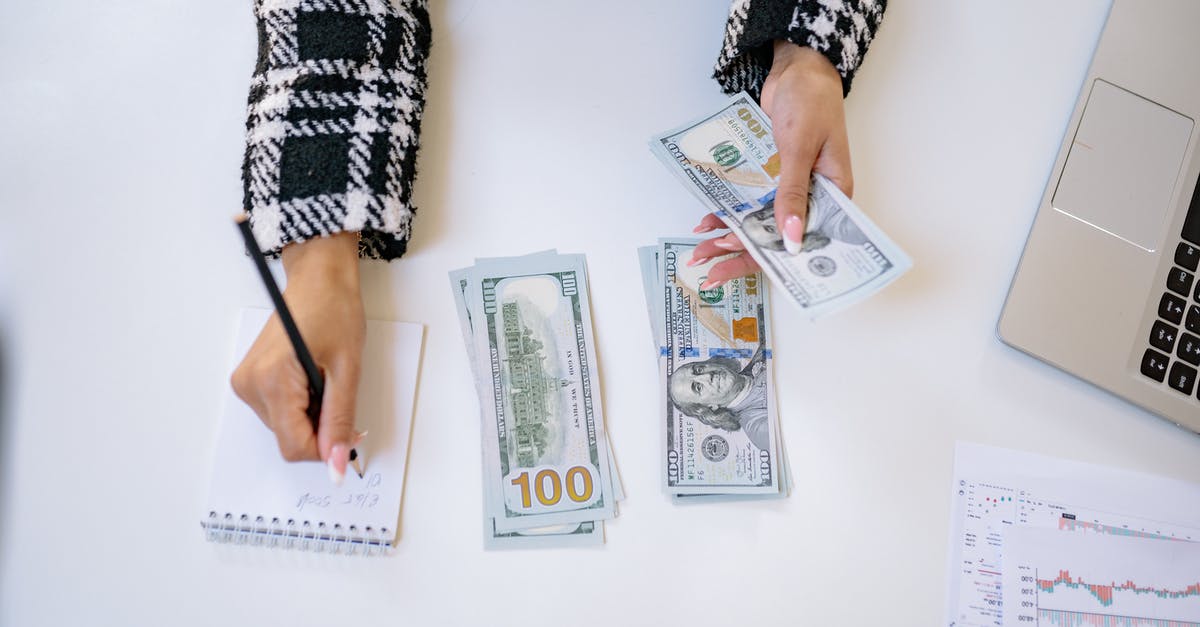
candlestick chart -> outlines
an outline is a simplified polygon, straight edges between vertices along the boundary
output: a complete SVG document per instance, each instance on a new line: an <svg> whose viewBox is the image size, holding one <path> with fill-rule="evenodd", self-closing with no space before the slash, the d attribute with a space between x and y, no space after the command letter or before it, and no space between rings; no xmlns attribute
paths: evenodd
<svg viewBox="0 0 1200 627"><path fill-rule="evenodd" d="M1131 536L1101 534L1087 535L1028 529L1015 532L1010 538L1008 555L1015 571L1006 575L1005 589L1016 593L1005 599L1004 624L1064 627L1200 627L1200 545L1188 542L1175 542Z"/></svg>

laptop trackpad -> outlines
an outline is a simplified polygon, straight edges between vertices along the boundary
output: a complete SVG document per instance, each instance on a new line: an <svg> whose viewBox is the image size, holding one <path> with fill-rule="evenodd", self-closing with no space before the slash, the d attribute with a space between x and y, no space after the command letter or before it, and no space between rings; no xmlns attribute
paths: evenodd
<svg viewBox="0 0 1200 627"><path fill-rule="evenodd" d="M1191 119L1097 78L1094 84L1052 201L1053 207L1101 230L1151 252L1155 250L1193 125Z"/></svg>

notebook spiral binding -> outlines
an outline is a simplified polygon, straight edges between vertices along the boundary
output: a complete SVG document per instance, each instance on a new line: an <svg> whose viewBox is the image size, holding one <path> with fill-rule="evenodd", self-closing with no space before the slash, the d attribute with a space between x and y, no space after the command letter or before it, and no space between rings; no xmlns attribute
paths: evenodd
<svg viewBox="0 0 1200 627"><path fill-rule="evenodd" d="M263 516L258 516L253 519L244 514L237 518L229 512L221 516L215 511L210 511L207 520L200 522L208 541L228 544L249 545L351 555L368 555L385 554L392 546L392 539L387 528L374 529L369 526L362 528L352 525L347 528L339 524L328 526L325 522L298 521L294 519L282 520L276 517L268 520Z"/></svg>

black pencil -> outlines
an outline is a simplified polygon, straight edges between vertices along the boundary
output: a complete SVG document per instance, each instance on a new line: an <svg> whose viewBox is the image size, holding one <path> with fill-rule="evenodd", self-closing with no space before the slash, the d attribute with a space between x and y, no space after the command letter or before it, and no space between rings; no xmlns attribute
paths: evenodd
<svg viewBox="0 0 1200 627"><path fill-rule="evenodd" d="M267 265L266 260L251 230L248 215L244 213L235 216L235 221L242 235L247 251L252 258L296 354L307 376L309 391L309 402L307 410L314 432L318 431L324 384L323 377L306 345L274 279ZM351 449L349 457L350 461L356 461L358 457L357 450ZM361 479L363 474L356 463L356 471Z"/></svg>

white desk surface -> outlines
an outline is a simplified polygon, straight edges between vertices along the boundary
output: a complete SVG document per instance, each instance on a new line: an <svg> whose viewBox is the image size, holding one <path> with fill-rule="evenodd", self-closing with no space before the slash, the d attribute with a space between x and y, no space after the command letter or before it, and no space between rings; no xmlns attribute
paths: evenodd
<svg viewBox="0 0 1200 627"><path fill-rule="evenodd" d="M1200 438L999 343L993 328L1107 10L1104 0L990 2L894 1L846 104L859 204L915 258L914 269L875 298L813 325L781 300L773 308L782 423L797 485L785 501L678 507L659 488L657 383L634 248L664 235L689 233L702 211L645 149L650 136L723 100L709 74L721 43L727 0L577 2L465 0L433 1L435 40L416 196L420 207L411 252L397 264L368 263L364 278L368 316L427 324L398 551L386 559L361 560L212 546L198 529L239 307L270 305L227 217L239 209L245 97L256 45L249 0L67 0L0 4L0 339L7 368L0 460L0 624L7 625L451 625L734 624L935 625L943 618L953 443L965 439L1200 481ZM607 423L628 494L600 549L486 552L481 547L477 407L445 272L481 256L515 255L551 247L588 256Z"/></svg>

